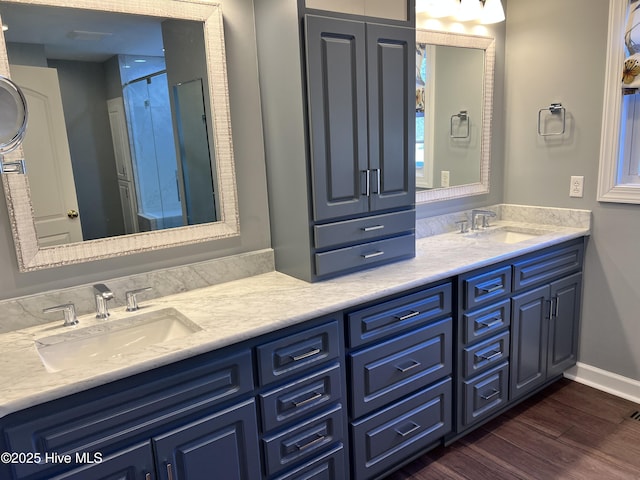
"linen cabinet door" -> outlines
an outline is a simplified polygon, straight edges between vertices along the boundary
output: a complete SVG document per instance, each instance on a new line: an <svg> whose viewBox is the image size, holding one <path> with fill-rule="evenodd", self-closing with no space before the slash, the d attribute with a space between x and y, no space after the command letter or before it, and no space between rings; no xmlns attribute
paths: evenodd
<svg viewBox="0 0 640 480"><path fill-rule="evenodd" d="M176 429L153 439L156 456L157 479L166 480L208 480L215 478L230 480L253 480L261 477L256 411L254 400L249 400Z"/></svg>
<svg viewBox="0 0 640 480"><path fill-rule="evenodd" d="M374 211L409 206L415 204L415 30L409 28L372 24L367 24L367 44L369 139L369 166L371 170L371 187L370 210Z"/></svg>
<svg viewBox="0 0 640 480"><path fill-rule="evenodd" d="M548 329L549 324L548 319L550 304L550 286L544 286L513 297L512 302L512 339L510 393L510 400L517 399L545 382L546 376Z"/></svg>
<svg viewBox="0 0 640 480"><path fill-rule="evenodd" d="M559 375L577 362L577 356L582 282L582 274L578 273L552 283L551 287L552 309L550 317L549 330L547 373L548 377Z"/></svg>
<svg viewBox="0 0 640 480"><path fill-rule="evenodd" d="M318 221L366 213L368 209L367 185L366 174L368 167L367 149L366 58L365 25L361 22L313 16L306 16L306 42L309 116L310 121L311 163L314 220Z"/></svg>

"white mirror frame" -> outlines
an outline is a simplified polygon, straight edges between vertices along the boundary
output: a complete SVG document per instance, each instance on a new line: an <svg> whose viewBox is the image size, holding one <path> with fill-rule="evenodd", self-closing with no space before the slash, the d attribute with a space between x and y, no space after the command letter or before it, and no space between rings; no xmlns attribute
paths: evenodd
<svg viewBox="0 0 640 480"><path fill-rule="evenodd" d="M17 256L19 271L29 271L103 259L237 236L240 234L230 113L222 11L220 4L198 0L106 0L11 0L15 3L78 8L122 13L183 19L203 22L209 80L209 89L214 128L214 151L216 163L220 221L212 223L147 232L47 247L39 247L36 232L28 180L28 175L4 174L2 178ZM2 34L0 40L0 75L10 76L5 40ZM5 157L10 160L25 158L21 147Z"/></svg>
<svg viewBox="0 0 640 480"><path fill-rule="evenodd" d="M605 202L630 203L640 204L640 184L618 184L618 172L620 149L620 130L622 126L622 87L621 80L625 55L624 44L623 40L625 31L627 10L629 5L629 0L610 0L609 12L607 56L605 75L605 84L599 170L598 185L598 200Z"/></svg>
<svg viewBox="0 0 640 480"><path fill-rule="evenodd" d="M480 181L475 183L416 192L416 203L420 204L489 193L489 179L491 152L491 132L492 126L495 56L495 39L489 37L416 29L416 43L480 49L485 51L485 63L483 93L483 103L481 137Z"/></svg>

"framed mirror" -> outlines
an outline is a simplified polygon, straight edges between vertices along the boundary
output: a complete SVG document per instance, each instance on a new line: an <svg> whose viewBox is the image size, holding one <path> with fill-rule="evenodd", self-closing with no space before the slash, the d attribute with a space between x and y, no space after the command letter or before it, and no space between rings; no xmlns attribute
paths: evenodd
<svg viewBox="0 0 640 480"><path fill-rule="evenodd" d="M491 137L495 56L495 42L494 38L416 29L416 203L426 203L488 193L491 152Z"/></svg>
<svg viewBox="0 0 640 480"><path fill-rule="evenodd" d="M142 0L138 2L69 0L0 0L0 17L5 31L0 41L0 74L11 78L24 91L31 114L23 147L7 155L7 160L24 158L28 175L3 175L3 181L20 271L28 271L225 238L240 235L221 5L193 0Z"/></svg>

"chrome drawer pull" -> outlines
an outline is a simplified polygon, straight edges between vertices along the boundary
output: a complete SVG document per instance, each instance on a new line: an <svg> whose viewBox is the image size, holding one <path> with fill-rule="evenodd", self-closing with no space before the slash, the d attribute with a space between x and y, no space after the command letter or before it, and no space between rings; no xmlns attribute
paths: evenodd
<svg viewBox="0 0 640 480"><path fill-rule="evenodd" d="M494 293L505 288L502 284L498 284L491 287L478 287L479 290L485 294Z"/></svg>
<svg viewBox="0 0 640 480"><path fill-rule="evenodd" d="M368 254L364 254L360 256L363 257L361 258L368 259L384 255L384 251L379 251Z"/></svg>
<svg viewBox="0 0 640 480"><path fill-rule="evenodd" d="M486 321L479 320L475 321L479 324L487 328L490 328L500 324L501 323L503 323L503 320L501 316L496 316L498 317L495 317L490 320L484 320Z"/></svg>
<svg viewBox="0 0 640 480"><path fill-rule="evenodd" d="M502 355L502 351L500 350L495 350L487 354L475 354L475 357L482 360L491 360Z"/></svg>
<svg viewBox="0 0 640 480"><path fill-rule="evenodd" d="M399 321L404 321L419 315L422 313L419 311L412 311L411 313L401 316L395 316L395 318Z"/></svg>
<svg viewBox="0 0 640 480"><path fill-rule="evenodd" d="M295 444L295 447L299 450L297 451L302 451L312 447L313 446L323 442L326 438L325 436L320 434L316 434L317 438L316 438L308 443L303 445Z"/></svg>
<svg viewBox="0 0 640 480"><path fill-rule="evenodd" d="M174 476L173 478L172 466L171 463L168 463L167 466L167 476L168 480L173 480Z"/></svg>
<svg viewBox="0 0 640 480"><path fill-rule="evenodd" d="M298 355L291 355L290 358L294 361L299 361L316 355L320 353L322 349L316 348L314 348L308 352Z"/></svg>
<svg viewBox="0 0 640 480"><path fill-rule="evenodd" d="M379 230L384 229L384 225L374 225L376 226L362 227L361 229L362 231L367 232Z"/></svg>
<svg viewBox="0 0 640 480"><path fill-rule="evenodd" d="M411 360L412 364L409 366L405 367L397 366L396 364L395 368L402 373L405 373L411 370L420 366L421 364L420 362L413 360Z"/></svg>
<svg viewBox="0 0 640 480"><path fill-rule="evenodd" d="M403 437L405 437L418 430L422 427L414 422L410 422L410 425L406 425L409 427L407 430L402 430L402 427L394 429L397 434Z"/></svg>
<svg viewBox="0 0 640 480"><path fill-rule="evenodd" d="M296 407L300 407L310 403L321 398L324 394L317 392L312 392L315 394L310 397L304 400L299 401L293 400L290 402Z"/></svg>
<svg viewBox="0 0 640 480"><path fill-rule="evenodd" d="M500 391L495 389L493 389L492 393L488 394L480 395L480 397L484 400L489 400L500 394Z"/></svg>
<svg viewBox="0 0 640 480"><path fill-rule="evenodd" d="M559 314L559 303L560 297L555 297L555 298L554 317L557 318Z"/></svg>

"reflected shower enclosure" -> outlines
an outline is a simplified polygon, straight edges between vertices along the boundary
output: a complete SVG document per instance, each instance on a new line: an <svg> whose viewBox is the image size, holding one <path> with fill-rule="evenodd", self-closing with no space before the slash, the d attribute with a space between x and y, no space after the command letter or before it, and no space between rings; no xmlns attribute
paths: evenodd
<svg viewBox="0 0 640 480"><path fill-rule="evenodd" d="M177 164L166 72L162 71L127 83L124 88L125 109L129 134L138 210L137 214L140 231L163 229L182 225L182 204L178 186Z"/></svg>

